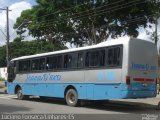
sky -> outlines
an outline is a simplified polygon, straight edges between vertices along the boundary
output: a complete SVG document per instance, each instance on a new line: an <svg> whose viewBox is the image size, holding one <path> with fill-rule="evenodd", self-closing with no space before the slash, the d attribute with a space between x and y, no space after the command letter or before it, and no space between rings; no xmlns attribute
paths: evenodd
<svg viewBox="0 0 160 120"><path fill-rule="evenodd" d="M9 20L10 28L9 26L10 30L10 41L14 41L12 40L17 36L16 34L16 30L13 29L13 26L16 21L17 17L19 17L20 16L22 11L27 9L31 9L33 5L37 4L36 3L36 0L0 0L0 8L6 8L8 6L10 10L13 10L9 12ZM6 42L6 38L4 34L6 34L6 11L1 11L0 9L0 46L5 44ZM146 30L145 30L142 28L139 29L140 34L139 34L138 38L148 40L150 40L150 36L146 35ZM26 37L25 36L25 40L27 40L34 39L30 36ZM153 28L147 31L153 32L154 30L154 25ZM158 47L160 43L159 41L158 45Z"/></svg>
<svg viewBox="0 0 160 120"><path fill-rule="evenodd" d="M13 29L13 25L15 24L17 17L19 17L20 16L22 11L27 9L31 9L33 5L37 4L36 3L35 0L0 0L0 8L6 8L8 6L10 10L13 10L9 12L9 20L10 36L10 41L12 41L17 35L16 36L16 31L17 30ZM0 46L5 44L6 43L6 39L5 34L6 36L6 11L4 11L0 10ZM25 38L25 39L29 39L32 37L27 37L29 38Z"/></svg>

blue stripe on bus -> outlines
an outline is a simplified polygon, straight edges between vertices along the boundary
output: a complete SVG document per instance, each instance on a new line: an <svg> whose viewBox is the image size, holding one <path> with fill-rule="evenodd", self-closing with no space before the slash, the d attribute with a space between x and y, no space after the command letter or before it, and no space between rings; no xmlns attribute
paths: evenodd
<svg viewBox="0 0 160 120"><path fill-rule="evenodd" d="M133 83L130 88L126 86L126 84L125 83L105 84L85 83L87 84L81 83L75 83L71 84L67 83L27 83L8 83L7 85L9 94L15 94L15 89L16 85L20 85L22 88L23 94L27 95L46 96L51 97L55 97L64 98L64 94L65 88L69 85L71 85L75 87L78 93L78 99L95 100L115 99L126 98L138 98L151 97L155 97L156 95L156 85L153 83L149 84L146 88L141 85L142 84L137 83Z"/></svg>

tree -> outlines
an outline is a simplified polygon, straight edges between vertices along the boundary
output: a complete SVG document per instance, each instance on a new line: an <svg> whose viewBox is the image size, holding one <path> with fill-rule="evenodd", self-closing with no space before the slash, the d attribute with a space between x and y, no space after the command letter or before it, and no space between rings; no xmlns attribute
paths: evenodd
<svg viewBox="0 0 160 120"><path fill-rule="evenodd" d="M40 42L35 40L29 41L22 41L21 38L17 37L19 38L15 38L13 42L10 42L10 51L11 51L9 55L10 59L10 60L15 58L17 57L36 54L47 52L51 52L54 48L54 51L65 49L66 49L68 48L60 44L56 45L58 44L54 45L50 44L50 42L48 41L42 41ZM1 48L0 46L0 67L5 67L6 65L6 46L2 46Z"/></svg>
<svg viewBox="0 0 160 120"><path fill-rule="evenodd" d="M151 3L150 6L152 12L153 10L154 16L153 17L155 26L155 30L152 29L152 32L148 31L146 31L149 36L150 34L150 39L154 41L155 41L156 46L159 39L158 36L158 30L157 32L158 28L158 19L160 16L160 4L159 0L151 0L152 5ZM150 28L153 28L151 27L153 26L149 25Z"/></svg>
<svg viewBox="0 0 160 120"><path fill-rule="evenodd" d="M58 43L64 44L67 42L73 43L78 46L82 46L85 44L96 44L105 40L110 36L114 38L125 35L136 37L138 36L138 27L142 27L146 28L148 22L153 23L156 21L153 18L155 14L155 10L159 8L159 1L155 0L96 0L78 0L74 1L68 0L37 0L37 5L30 10L23 11L20 17L18 18L14 27L15 29L19 25L25 20L32 21L32 22L28 27L29 31L30 35L31 35L40 39L46 39L53 44ZM22 33L24 32L23 29L27 28L26 26L22 26ZM155 7L155 1L157 5Z"/></svg>
<svg viewBox="0 0 160 120"><path fill-rule="evenodd" d="M0 67L5 67L6 65L6 46L2 46L1 48L0 46Z"/></svg>

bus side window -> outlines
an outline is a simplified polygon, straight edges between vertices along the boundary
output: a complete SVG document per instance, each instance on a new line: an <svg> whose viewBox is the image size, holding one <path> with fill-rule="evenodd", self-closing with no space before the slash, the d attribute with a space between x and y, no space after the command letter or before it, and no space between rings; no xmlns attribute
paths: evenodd
<svg viewBox="0 0 160 120"><path fill-rule="evenodd" d="M49 70L55 70L63 68L62 67L62 56L60 55L61 56L57 56L47 57L46 65L46 69Z"/></svg>
<svg viewBox="0 0 160 120"><path fill-rule="evenodd" d="M24 61L19 61L19 72L25 72L30 71L30 60L22 60Z"/></svg>
<svg viewBox="0 0 160 120"><path fill-rule="evenodd" d="M99 51L92 51L94 52L90 52L89 59L89 67L98 67L99 65L99 58L98 60L99 56Z"/></svg>
<svg viewBox="0 0 160 120"><path fill-rule="evenodd" d="M64 58L64 68L67 68L68 66L68 55L65 55Z"/></svg>
<svg viewBox="0 0 160 120"><path fill-rule="evenodd" d="M56 66L56 69L61 69L62 67L62 55L58 56L56 58L56 64L55 62Z"/></svg>
<svg viewBox="0 0 160 120"><path fill-rule="evenodd" d="M113 48L109 48L111 49L108 49L107 60L107 65L110 66L112 65L113 59Z"/></svg>
<svg viewBox="0 0 160 120"><path fill-rule="evenodd" d="M31 70L35 71L38 70L39 70L40 66L39 65L40 59L35 59L33 60L32 61Z"/></svg>
<svg viewBox="0 0 160 120"><path fill-rule="evenodd" d="M108 50L107 57L107 66L113 67L120 66L121 57L121 53L120 49L121 51L120 47L111 47L113 48L108 48L107 52Z"/></svg>
<svg viewBox="0 0 160 120"><path fill-rule="evenodd" d="M45 58L41 58L39 62L39 70L44 70L45 68Z"/></svg>
<svg viewBox="0 0 160 120"><path fill-rule="evenodd" d="M86 53L85 63L85 67L89 67L89 52Z"/></svg>
<svg viewBox="0 0 160 120"><path fill-rule="evenodd" d="M104 66L105 64L105 50L100 50L99 53L99 66Z"/></svg>
<svg viewBox="0 0 160 120"><path fill-rule="evenodd" d="M32 70L36 70L35 63L32 63Z"/></svg>
<svg viewBox="0 0 160 120"><path fill-rule="evenodd" d="M89 52L86 53L86 57L85 64L86 67L103 67L105 64L104 60L105 62L104 58L105 60L105 50L103 49L101 50L97 50Z"/></svg>
<svg viewBox="0 0 160 120"><path fill-rule="evenodd" d="M121 51L120 53L121 49L122 48L118 48L117 55L117 65L120 66L121 58Z"/></svg>
<svg viewBox="0 0 160 120"><path fill-rule="evenodd" d="M53 57L47 57L46 66L47 71L48 70L52 70L53 68L53 64L54 60L53 62Z"/></svg>
<svg viewBox="0 0 160 120"><path fill-rule="evenodd" d="M83 53L78 53L77 66L77 68L82 68L83 66Z"/></svg>
<svg viewBox="0 0 160 120"><path fill-rule="evenodd" d="M70 54L68 58L67 68L72 68L72 56Z"/></svg>
<svg viewBox="0 0 160 120"><path fill-rule="evenodd" d="M64 57L64 68L72 68L72 55L70 54L66 55Z"/></svg>
<svg viewBox="0 0 160 120"><path fill-rule="evenodd" d="M23 66L23 71L26 71L27 69L27 65L25 63Z"/></svg>

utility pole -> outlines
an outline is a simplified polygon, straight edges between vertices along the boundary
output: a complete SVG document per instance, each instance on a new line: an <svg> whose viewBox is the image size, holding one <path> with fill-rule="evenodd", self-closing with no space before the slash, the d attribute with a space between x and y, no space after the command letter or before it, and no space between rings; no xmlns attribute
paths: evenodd
<svg viewBox="0 0 160 120"><path fill-rule="evenodd" d="M158 16L159 18L158 14L158 12L155 17L155 31L154 35L155 43L157 46L158 38L158 31L157 33L158 29Z"/></svg>
<svg viewBox="0 0 160 120"><path fill-rule="evenodd" d="M10 38L9 33L9 14L8 10L9 11L7 6L6 10L6 14L7 22L7 40L6 51L6 55L7 65L7 69L8 71L9 63L9 42Z"/></svg>
<svg viewBox="0 0 160 120"><path fill-rule="evenodd" d="M7 23L6 21L7 30L6 41L7 39L6 46L6 55L7 67L7 71L8 73L9 63L9 42L10 38L9 31L9 11L12 11L8 9L8 7L5 8L7 9L1 8L0 9L1 10L5 10L6 12L6 19Z"/></svg>
<svg viewBox="0 0 160 120"><path fill-rule="evenodd" d="M156 15L155 18L155 37L154 35L155 39L155 43L157 46L158 38L158 34L157 36L158 32L157 34L158 28L158 15Z"/></svg>

